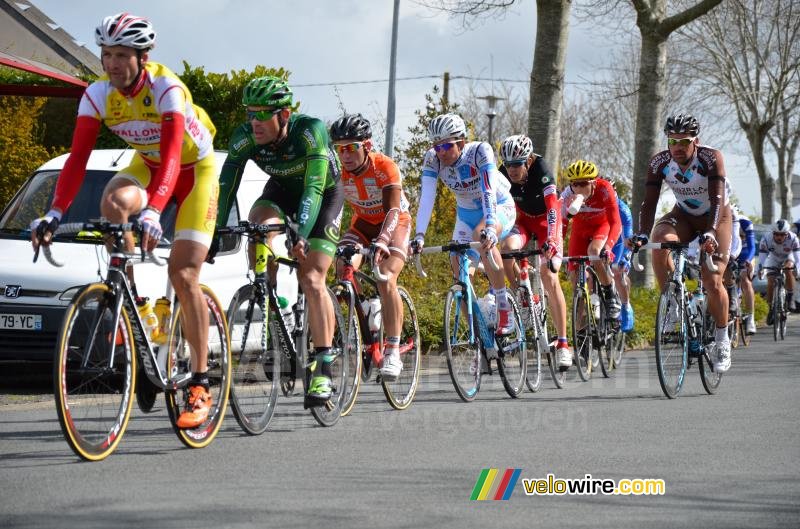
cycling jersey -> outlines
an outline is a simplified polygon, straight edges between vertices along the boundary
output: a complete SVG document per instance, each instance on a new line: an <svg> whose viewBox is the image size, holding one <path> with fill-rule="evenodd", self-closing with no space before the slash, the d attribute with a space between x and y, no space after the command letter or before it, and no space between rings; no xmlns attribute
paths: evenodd
<svg viewBox="0 0 800 529"><path fill-rule="evenodd" d="M624 244L625 240L633 237L633 228L632 215L628 206L617 196L618 209L622 226L622 230L621 235L616 242L612 250L614 254L614 259L613 264L618 264L624 266L629 264L631 252Z"/></svg>
<svg viewBox="0 0 800 529"><path fill-rule="evenodd" d="M645 198L640 211L639 224L641 233L649 234L653 225L662 182L666 182L673 191L679 208L686 213L695 216L709 214L707 222L707 231L716 231L722 213L721 208L728 205L730 190L727 182L721 153L717 150L706 146L698 145L694 156L685 171L681 169L677 162L673 160L669 150L662 151L651 159L647 172Z"/></svg>
<svg viewBox="0 0 800 529"><path fill-rule="evenodd" d="M739 212L739 228L744 237L742 241L742 247L737 260L740 265L742 265L746 262L752 260L756 253L757 247L755 240L755 234L752 221Z"/></svg>
<svg viewBox="0 0 800 529"><path fill-rule="evenodd" d="M601 179L595 179L595 188L591 196L583 202L579 211L572 219L573 224L569 242L568 251L568 256L580 256L587 255L588 247L592 240L603 240L606 246L611 246L619 238L622 228L617 201L616 192L609 181ZM565 233L569 220L567 216L567 208L576 195L568 185L562 193L562 215ZM575 270L575 263L569 262L569 270Z"/></svg>
<svg viewBox="0 0 800 529"><path fill-rule="evenodd" d="M147 61L136 84L126 95L112 86L106 74L89 86L81 98L72 151L59 178L52 206L65 211L71 204L79 189L85 174L85 167L102 123L134 149L149 167L158 168L147 187L147 194L150 205L159 210L163 210L176 184L179 172L212 154L215 128L204 110L193 104L191 94L181 80L165 66Z"/></svg>
<svg viewBox="0 0 800 529"><path fill-rule="evenodd" d="M544 214L547 226L546 237L539 242L544 243L548 237L556 241L559 224L559 201L555 181L542 157L538 155L527 171L527 180L521 184L513 183L508 176L508 172L505 166L500 166L500 172L509 179L510 187L509 192L513 199L517 210L517 226L524 222L525 217L537 217Z"/></svg>
<svg viewBox="0 0 800 529"><path fill-rule="evenodd" d="M232 134L228 154L220 175L220 193L218 225L223 225L226 221L237 192L246 162L251 159L270 176L269 183L275 191L270 196L280 193L282 203L287 206L283 213L295 217L300 235L308 239L318 219L323 201L323 194L333 188L341 189L339 161L331 146L327 128L321 120L302 114L291 114L287 126L287 136L276 145L257 145L250 123L241 124ZM334 245L325 245L328 250L335 248L335 242L338 238L338 223L325 231L336 230L336 236L327 237ZM257 201L254 207L267 204L261 204ZM341 212L341 204L336 214Z"/></svg>
<svg viewBox="0 0 800 529"><path fill-rule="evenodd" d="M424 158L421 182L422 189L416 223L418 233L425 233L427 229L433 209L438 178L455 193L458 218L472 219L467 223L471 225L478 214L485 220L486 226L492 226L498 222L498 205L513 203L509 194L510 184L498 171L491 146L484 142L470 142L465 145L458 160L452 166L442 166L433 148L428 151ZM504 225L504 232L512 227ZM511 222L514 217L512 208Z"/></svg>
<svg viewBox="0 0 800 529"><path fill-rule="evenodd" d="M382 153L371 151L368 155L368 166L359 176L342 169L342 183L344 187L345 200L353 209L354 215L372 224L382 223L386 215L383 203L383 189L389 187L401 188L400 211L409 212L409 204L402 190L402 180L398 167L392 159Z"/></svg>
<svg viewBox="0 0 800 529"><path fill-rule="evenodd" d="M800 242L797 237L793 232L789 232L783 242L779 243L774 240L774 233L770 232L762 236L759 245L759 267L779 267L788 259L792 259L796 265L800 264Z"/></svg>

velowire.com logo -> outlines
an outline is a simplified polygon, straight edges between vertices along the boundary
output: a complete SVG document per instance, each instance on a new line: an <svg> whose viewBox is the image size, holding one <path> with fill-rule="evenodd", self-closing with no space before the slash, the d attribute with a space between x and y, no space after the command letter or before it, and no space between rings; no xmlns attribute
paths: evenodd
<svg viewBox="0 0 800 529"><path fill-rule="evenodd" d="M470 500L508 500L513 492L521 473L521 469L483 469L479 477L471 495Z"/></svg>

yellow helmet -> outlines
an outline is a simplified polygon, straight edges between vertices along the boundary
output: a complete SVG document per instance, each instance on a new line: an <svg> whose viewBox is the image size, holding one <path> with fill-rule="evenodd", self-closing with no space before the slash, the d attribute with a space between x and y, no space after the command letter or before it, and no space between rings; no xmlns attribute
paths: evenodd
<svg viewBox="0 0 800 529"><path fill-rule="evenodd" d="M571 181L594 179L598 177L598 169L594 163L582 160L578 160L569 165L567 169L567 177L570 183Z"/></svg>

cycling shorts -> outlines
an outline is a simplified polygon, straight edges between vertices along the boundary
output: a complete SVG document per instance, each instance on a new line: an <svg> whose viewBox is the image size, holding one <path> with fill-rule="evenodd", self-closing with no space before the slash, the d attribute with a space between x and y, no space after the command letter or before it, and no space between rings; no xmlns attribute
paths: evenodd
<svg viewBox="0 0 800 529"><path fill-rule="evenodd" d="M610 226L606 221L599 224L583 224L577 223L573 220L568 249L568 256L586 256L588 251L588 247L591 242L595 240L600 240L605 244L607 241L610 230ZM568 266L568 270L577 270L577 264L569 261ZM613 251L609 258L613 260Z"/></svg>
<svg viewBox="0 0 800 529"><path fill-rule="evenodd" d="M671 232L677 235L680 242L687 243L706 232L708 213L697 216L687 213L675 205L673 209L658 220L654 229L654 233L657 231L662 234ZM718 242L718 247L712 258L719 268L717 273L722 274L727 266L730 256L732 225L732 215L730 206L721 206L716 238Z"/></svg>
<svg viewBox="0 0 800 529"><path fill-rule="evenodd" d="M515 224L508 238L515 237L519 238L519 247L524 248L531 239L535 239L539 249L547 239L547 231L548 227L546 214L536 215L529 215L522 213L517 216ZM563 256L563 243L561 235L562 231L559 224L555 229L557 251L556 256L560 258Z"/></svg>
<svg viewBox="0 0 800 529"><path fill-rule="evenodd" d="M172 196L177 200L177 210L174 241L187 240L197 242L209 248L214 233L219 189L219 180L213 153L192 164L182 166L179 174L175 176L177 180ZM147 188L159 165L144 160L137 152L129 166L115 174L112 180L126 180L135 184L139 189L143 199L144 208L147 203Z"/></svg>
<svg viewBox="0 0 800 529"><path fill-rule="evenodd" d="M337 185L324 190L318 215L308 239L310 250L319 251L333 258L339 237L341 218L344 202L344 191L341 185ZM260 207L269 207L277 212L283 221L286 215L295 220L299 207L298 203L290 201L289 195L275 179L270 179L266 184L261 195L252 206L251 210Z"/></svg>
<svg viewBox="0 0 800 529"><path fill-rule="evenodd" d="M338 246L352 245L359 244L363 246L370 246L372 242L380 233L383 223L376 224L372 224L362 217L357 215L352 218L350 227L347 231L341 238ZM411 216L406 212L399 214L397 225L393 233L393 237L389 244L389 250L391 254L394 254L405 260L407 256L409 241L409 237L411 226Z"/></svg>
<svg viewBox="0 0 800 529"><path fill-rule="evenodd" d="M478 226L484 221L483 209L475 209L457 208L457 214L453 233L452 240L461 243L468 243L473 241L473 233ZM501 204L497 204L496 210L497 222L501 224L503 228L502 233L498 233L498 242L504 240L511 232L514 226L516 215L516 210L513 201L509 200ZM479 259L479 254L473 250L469 250L468 254L473 261Z"/></svg>

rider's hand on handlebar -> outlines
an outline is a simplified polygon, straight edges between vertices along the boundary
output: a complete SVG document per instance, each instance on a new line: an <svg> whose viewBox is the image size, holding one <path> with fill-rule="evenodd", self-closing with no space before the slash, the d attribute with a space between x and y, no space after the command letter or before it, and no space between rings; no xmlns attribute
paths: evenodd
<svg viewBox="0 0 800 529"><path fill-rule="evenodd" d="M713 255L717 248L718 244L714 234L710 232L707 232L701 236L699 241L702 249L706 254Z"/></svg>
<svg viewBox="0 0 800 529"><path fill-rule="evenodd" d="M385 259L389 257L390 253L388 248L384 242L375 240L371 246L371 250L374 260L375 264L379 264Z"/></svg>
<svg viewBox="0 0 800 529"><path fill-rule="evenodd" d="M30 226L31 232L31 239L34 251L38 251L39 245L50 245L53 235L57 229L62 216L61 212L55 209L52 209L43 217L38 218L31 222Z"/></svg>
<svg viewBox="0 0 800 529"><path fill-rule="evenodd" d="M411 243L411 248L413 253L418 254L416 253L421 253L424 247L424 235L418 232Z"/></svg>
<svg viewBox="0 0 800 529"><path fill-rule="evenodd" d="M498 239L496 231L493 226L487 226L481 231L481 235L482 249L486 252L490 251L497 243Z"/></svg>
<svg viewBox="0 0 800 529"><path fill-rule="evenodd" d="M159 242L163 231L160 222L160 213L150 208L145 208L140 214L138 218L142 228L141 243L142 249L147 252L151 252L155 249Z"/></svg>
<svg viewBox="0 0 800 529"><path fill-rule="evenodd" d="M557 255L558 251L557 241L552 238L548 238L544 244L541 249L544 254L545 258L549 260L554 258Z"/></svg>
<svg viewBox="0 0 800 529"><path fill-rule="evenodd" d="M763 280L764 276L764 269L760 266L759 266L757 275L759 280Z"/></svg>
<svg viewBox="0 0 800 529"><path fill-rule="evenodd" d="M292 247L291 252L292 256L302 265L305 261L308 253L310 249L310 246L307 240L303 238L298 235L296 244Z"/></svg>
<svg viewBox="0 0 800 529"><path fill-rule="evenodd" d="M638 251L640 247L648 243L648 239L647 235L641 234L637 234L630 238L625 240L625 244L629 249Z"/></svg>

